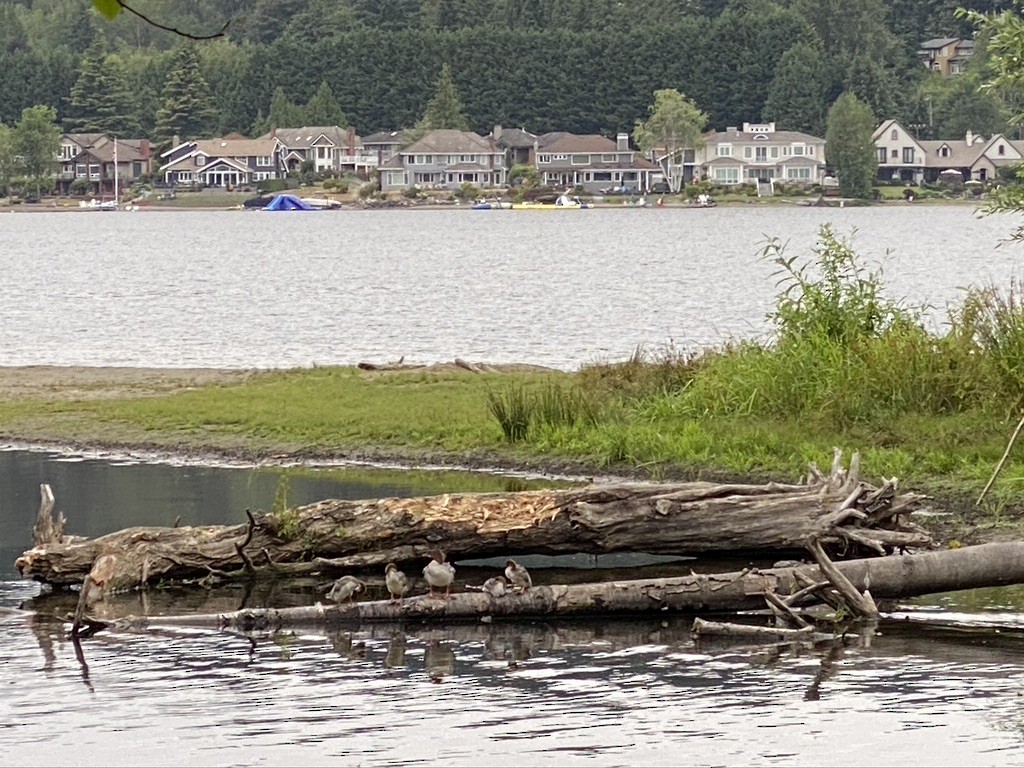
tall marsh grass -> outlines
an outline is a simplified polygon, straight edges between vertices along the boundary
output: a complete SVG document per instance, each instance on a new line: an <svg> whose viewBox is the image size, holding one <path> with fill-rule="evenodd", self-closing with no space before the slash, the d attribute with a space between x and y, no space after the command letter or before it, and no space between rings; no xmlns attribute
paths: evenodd
<svg viewBox="0 0 1024 768"><path fill-rule="evenodd" d="M597 421L598 413L594 401L578 387L549 381L539 389L531 391L516 383L499 390L488 389L487 394L488 410L498 423L506 440L510 442L518 442L526 439L531 429L539 427L558 428L592 424Z"/></svg>

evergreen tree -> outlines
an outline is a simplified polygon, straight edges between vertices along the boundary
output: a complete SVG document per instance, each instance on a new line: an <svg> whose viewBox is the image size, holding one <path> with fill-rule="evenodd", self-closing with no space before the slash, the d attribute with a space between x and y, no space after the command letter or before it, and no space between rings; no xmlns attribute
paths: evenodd
<svg viewBox="0 0 1024 768"><path fill-rule="evenodd" d="M431 131L442 129L469 130L469 123L463 112L463 107L452 79L451 68L447 62L442 65L440 76L436 82L435 93L428 103L424 113L416 128L422 136Z"/></svg>
<svg viewBox="0 0 1024 768"><path fill-rule="evenodd" d="M822 56L814 46L804 43L797 43L785 52L776 67L762 115L763 120L776 122L779 129L805 132L820 137L824 129L824 107L826 96L827 82L823 72Z"/></svg>
<svg viewBox="0 0 1024 768"><path fill-rule="evenodd" d="M839 97L828 112L826 134L826 158L829 165L838 178L841 195L848 197L865 199L871 197L873 181L877 171L876 151L872 138L876 123L870 107L849 91Z"/></svg>
<svg viewBox="0 0 1024 768"><path fill-rule="evenodd" d="M190 44L183 47L178 54L175 68L168 75L162 94L162 104L156 115L154 134L160 140L169 140L177 134L181 139L202 137L207 134L216 116L209 100L207 83L200 70L198 55L194 45Z"/></svg>
<svg viewBox="0 0 1024 768"><path fill-rule="evenodd" d="M305 106L304 125L319 126L334 126L347 127L348 121L326 81L322 81L317 90Z"/></svg>
<svg viewBox="0 0 1024 768"><path fill-rule="evenodd" d="M66 121L68 131L83 132L103 132L100 123L100 112L104 103L107 86L107 74L103 66L107 55L107 45L105 37L101 31L95 38L82 57L80 73L71 91L70 98L72 117Z"/></svg>
<svg viewBox="0 0 1024 768"><path fill-rule="evenodd" d="M106 80L105 89L105 97L99 106L98 121L99 130L111 136L128 137L137 136L140 132L140 128L132 113L132 94L128 84L125 67L120 57L115 54L106 56L103 66Z"/></svg>
<svg viewBox="0 0 1024 768"><path fill-rule="evenodd" d="M267 121L269 127L282 128L294 128L303 126L308 124L305 118L305 109L295 104L289 100L283 87L278 86L274 92L271 99Z"/></svg>
<svg viewBox="0 0 1024 768"><path fill-rule="evenodd" d="M56 109L46 106L34 106L23 110L21 119L13 129L13 144L14 154L19 158L21 169L24 174L35 181L36 193L40 192L43 179L53 176L57 169L57 157L60 147L60 130L56 123Z"/></svg>

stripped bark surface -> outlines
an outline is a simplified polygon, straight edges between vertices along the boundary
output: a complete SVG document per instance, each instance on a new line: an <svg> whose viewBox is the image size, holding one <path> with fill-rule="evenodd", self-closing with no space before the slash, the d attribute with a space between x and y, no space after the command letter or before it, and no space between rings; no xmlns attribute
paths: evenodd
<svg viewBox="0 0 1024 768"><path fill-rule="evenodd" d="M56 585L79 584L102 554L117 557L118 567L104 582L115 591L163 580L197 579L212 573L251 577L263 571L279 574L291 567L298 572L309 563L343 569L383 567L387 562L421 561L432 550L442 548L450 560L531 554L635 552L680 555L727 551L770 552L802 550L811 536L827 548L849 555L865 550L888 553L898 549L931 547L932 541L926 532L907 519L921 504L922 496L897 492L895 478L876 489L858 480L856 454L848 474L841 468L838 455L829 477L813 472L809 484L621 484L500 494L457 494L403 499L327 500L275 514L251 515L249 524L171 528L135 527L89 540L40 543L15 561L21 575Z"/></svg>

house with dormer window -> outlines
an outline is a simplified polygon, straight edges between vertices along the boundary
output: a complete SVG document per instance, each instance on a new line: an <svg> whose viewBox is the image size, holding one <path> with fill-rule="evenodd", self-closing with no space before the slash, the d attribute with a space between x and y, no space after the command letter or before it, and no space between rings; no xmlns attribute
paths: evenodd
<svg viewBox="0 0 1024 768"><path fill-rule="evenodd" d="M252 184L264 180L285 177L285 171L281 158L282 144L276 139L250 139L236 135L215 139L172 142L172 147L160 156L164 163L157 173L169 187L181 184L228 188Z"/></svg>
<svg viewBox="0 0 1024 768"><path fill-rule="evenodd" d="M465 183L482 189L504 186L507 173L504 162L504 152L496 147L492 138L486 139L473 132L445 129L433 131L398 152L378 168L381 190L385 192L413 187L428 189L458 189Z"/></svg>
<svg viewBox="0 0 1024 768"><path fill-rule="evenodd" d="M1020 164L1024 150L1024 142L1009 139L1000 133L988 138L968 130L961 139L917 140L896 120L885 120L875 131L873 135L878 161L878 178L883 181L896 180L917 184L935 182L944 171L959 171L965 181L987 181L996 177L1000 168Z"/></svg>
<svg viewBox="0 0 1024 768"><path fill-rule="evenodd" d="M744 123L742 128L730 127L723 131L713 131L705 135L704 146L696 152L695 163L702 178L708 179L715 183L727 185L779 181L790 183L820 184L825 175L825 139L800 132L777 130L774 122L764 123Z"/></svg>
<svg viewBox="0 0 1024 768"><path fill-rule="evenodd" d="M953 38L936 38L921 43L918 51L918 55L922 62L928 69L945 77L959 75L964 71L967 63L974 53L974 41L969 39Z"/></svg>

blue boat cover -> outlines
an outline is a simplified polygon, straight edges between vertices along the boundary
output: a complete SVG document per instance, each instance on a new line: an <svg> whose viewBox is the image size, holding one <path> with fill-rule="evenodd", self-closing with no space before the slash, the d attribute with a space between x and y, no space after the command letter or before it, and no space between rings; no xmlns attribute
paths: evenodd
<svg viewBox="0 0 1024 768"><path fill-rule="evenodd" d="M273 200L262 210L269 211L294 211L298 210L305 211L312 211L317 209L304 202L300 199L292 195L285 194L281 194L274 197Z"/></svg>

